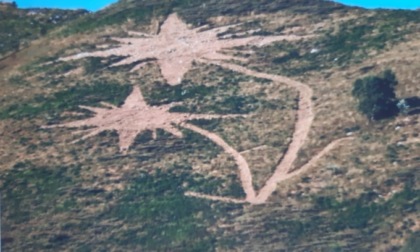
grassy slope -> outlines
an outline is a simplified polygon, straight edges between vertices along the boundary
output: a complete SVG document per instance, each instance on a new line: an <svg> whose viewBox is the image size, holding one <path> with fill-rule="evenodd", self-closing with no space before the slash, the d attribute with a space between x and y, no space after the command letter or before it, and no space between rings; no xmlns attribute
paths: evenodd
<svg viewBox="0 0 420 252"><path fill-rule="evenodd" d="M27 47L29 43L33 40L46 35L51 30L57 28L70 21L74 20L87 13L86 11L78 10L79 11L46 9L28 9L30 10L17 9L12 6L5 4L0 4L0 58L5 56L14 51Z"/></svg>
<svg viewBox="0 0 420 252"><path fill-rule="evenodd" d="M301 251L312 249L327 251L367 251L381 247L391 251L415 246L417 234L412 231L419 203L418 166L418 145L398 146L393 140L400 135L394 132L395 120L368 126L364 118L354 116L361 140L321 162L312 174L282 186L270 205L251 208L185 198L182 192L190 190L221 195L242 196L231 160L221 157L221 150L206 139L185 130L185 138L176 139L161 130L157 141L152 141L150 132L140 133L129 156L123 156L117 152L115 133L109 131L75 145L66 144L73 138L67 129L53 132L39 130L39 125L86 116L63 113L67 111L79 112L77 104L97 105L100 100L120 105L135 83L141 86L147 100L154 105L182 100L183 106L174 109L193 112L244 113L264 111L269 114L281 110L293 114L293 94L290 90L279 94L278 101L269 99L262 91L272 92L268 83L202 66L188 74L181 86L171 87L162 82L157 69L150 67L140 76L127 75L128 67L106 70L108 63L87 59L80 62L60 63L54 66L38 66L49 59L19 63L23 66L11 76L2 84L24 92L26 97L11 95L4 98L0 110L2 141L1 190L3 197L3 247L8 250L52 250L71 249L83 251L98 250L138 250L207 251L240 248L258 251L275 251L282 249ZM130 17L137 24L147 24L153 16L165 15L175 10L194 25L206 23L208 18L220 15L246 15L250 11L275 13L284 9L289 20L286 27L272 27L261 18L253 24L268 33L280 32L294 25L303 25L296 16L310 14L314 23L334 12L343 15L355 15L357 20L343 21L337 30L327 25L320 30L321 36L304 43L278 44L263 48L249 58L252 67L271 72L303 78L310 83L321 79L318 73L339 72L337 79L350 84L352 80L344 77L362 66L374 50L376 55L393 50L393 45L409 40L415 26L419 24L418 16L410 12L371 12L367 18L364 11L350 10L334 4L302 0L300 5L289 1L264 1L257 6L251 1L235 5L235 1L203 1L160 1L155 6L141 1L123 1L107 10L78 19L55 35L74 36L96 32L103 34L105 27L121 25ZM195 122L222 135L235 145L242 147L244 140L236 132L231 122L217 121L209 123ZM67 71L83 67L85 75L62 77ZM58 56L60 51L71 51L74 45L61 45L50 50ZM354 128L355 123L333 128L333 134L344 134L340 130ZM250 121L242 120L248 132L259 134ZM267 143L270 139L262 134L251 146ZM410 136L415 133L415 126L407 126L401 134ZM242 83L250 81L260 89L250 91ZM314 87L320 100L327 96L321 87ZM291 128L285 119L284 126L284 143ZM326 120L330 126L339 115L332 113ZM322 48L319 54L307 53L313 47ZM384 199L380 197L393 190L399 191ZM213 160L217 160L219 171L215 172ZM404 67L415 71L415 64ZM272 144L278 148L286 148L279 143ZM354 111L348 103L343 105Z"/></svg>

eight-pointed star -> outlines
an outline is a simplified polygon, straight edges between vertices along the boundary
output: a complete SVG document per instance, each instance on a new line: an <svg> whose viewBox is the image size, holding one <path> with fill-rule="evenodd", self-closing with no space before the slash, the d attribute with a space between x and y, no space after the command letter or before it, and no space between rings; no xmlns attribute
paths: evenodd
<svg viewBox="0 0 420 252"><path fill-rule="evenodd" d="M120 46L115 48L94 52L82 53L72 56L61 58L62 61L66 61L88 57L108 57L113 55L127 57L122 60L110 66L114 66L136 64L133 70L139 70L147 61L156 60L160 67L163 76L169 84L174 85L179 84L187 71L191 69L193 60L208 62L216 60L232 60L230 59L244 60L230 55L222 54L222 50L246 45L257 46L262 46L276 41L289 40L297 40L305 37L291 35L283 36L252 36L241 38L232 38L232 36L219 37L218 34L225 32L232 26L226 26L208 30L201 28L190 29L176 14L171 14L163 24L158 35L151 35L141 34L142 38L113 38L113 40L120 42ZM140 34L133 31L132 34Z"/></svg>
<svg viewBox="0 0 420 252"><path fill-rule="evenodd" d="M85 130L88 134L76 141L82 140L108 130L116 130L119 135L119 145L121 151L127 151L132 144L139 133L145 130L152 130L154 139L156 136L156 129L160 128L178 137L182 137L182 132L174 125L180 125L188 120L199 119L209 119L233 117L237 115L224 115L196 114L168 112L176 103L158 106L150 106L146 104L139 87L135 86L132 92L127 98L121 108L107 103L102 103L109 108L104 108L84 106L79 107L94 112L95 116L87 119L51 126L45 126L44 128L66 127L71 128L92 127L91 129Z"/></svg>

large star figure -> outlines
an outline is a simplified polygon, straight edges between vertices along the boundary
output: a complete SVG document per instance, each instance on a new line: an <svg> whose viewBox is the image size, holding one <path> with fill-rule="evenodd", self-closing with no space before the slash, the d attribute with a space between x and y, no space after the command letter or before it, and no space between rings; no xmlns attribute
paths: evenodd
<svg viewBox="0 0 420 252"><path fill-rule="evenodd" d="M175 14L171 14L163 24L158 35L151 35L135 32L129 33L138 36L137 38L113 38L113 40L120 42L120 46L115 48L94 52L82 53L72 56L61 58L59 60L66 61L89 57L108 57L113 55L127 57L122 60L110 66L116 66L132 64L136 64L132 71L140 69L143 65L149 61L157 61L160 67L163 76L169 84L174 85L179 84L187 71L191 69L193 60L208 62L216 60L245 60L230 55L222 54L222 51L240 46L249 45L259 47L273 42L286 40L290 41L302 39L306 37L292 35L282 36L252 36L241 38L231 38L235 35L249 35L249 32L238 34L230 34L221 37L217 35L228 31L232 26L226 26L208 30L203 27L191 29Z"/></svg>
<svg viewBox="0 0 420 252"><path fill-rule="evenodd" d="M152 130L154 140L156 137L156 130L159 128L171 133L177 137L182 137L182 132L175 126L194 119L209 119L235 117L239 115L219 115L201 114L173 113L168 110L178 103L174 103L160 106L151 106L147 105L139 88L136 86L120 108L111 104L105 103L101 103L108 108L80 106L82 108L94 112L95 116L87 119L61 124L42 127L45 128L50 128L63 127L72 128L91 127L83 132L88 133L76 142L98 134L101 132L109 130L116 130L119 135L119 144L121 152L126 152L133 143L137 135L144 130Z"/></svg>

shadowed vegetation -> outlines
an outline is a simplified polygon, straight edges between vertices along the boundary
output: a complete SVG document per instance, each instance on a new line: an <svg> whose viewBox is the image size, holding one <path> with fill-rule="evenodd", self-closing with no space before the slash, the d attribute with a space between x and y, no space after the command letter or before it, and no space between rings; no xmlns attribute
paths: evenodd
<svg viewBox="0 0 420 252"><path fill-rule="evenodd" d="M42 114L51 116L55 116L64 111L77 109L79 105L97 105L98 103L103 101L112 103L116 105L120 105L131 91L131 86L127 85L122 85L114 83L97 82L89 85L78 84L63 91L58 92L49 97L39 96L36 97L31 101L25 103L13 105L9 107L0 110L0 119L12 118L14 119L33 118Z"/></svg>
<svg viewBox="0 0 420 252"><path fill-rule="evenodd" d="M87 13L86 11L80 10L75 11L69 10L47 9L31 9L27 10L19 9L12 5L5 4L0 2L0 28L0 58L8 53L20 50L22 48L27 46L31 41L47 34L51 30L69 22L69 21L74 20Z"/></svg>
<svg viewBox="0 0 420 252"><path fill-rule="evenodd" d="M353 86L352 95L359 101L358 107L359 111L366 115L369 119L376 120L392 117L398 114L397 99L396 100L395 87L397 86L398 82L394 73L389 70L387 70L378 76L369 76L365 78L356 80Z"/></svg>

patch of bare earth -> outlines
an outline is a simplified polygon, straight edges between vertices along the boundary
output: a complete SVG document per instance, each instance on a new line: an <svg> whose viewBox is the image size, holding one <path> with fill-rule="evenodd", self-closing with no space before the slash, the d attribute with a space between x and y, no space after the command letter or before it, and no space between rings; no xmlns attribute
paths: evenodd
<svg viewBox="0 0 420 252"><path fill-rule="evenodd" d="M172 104L157 106L150 106L146 104L139 87L135 86L130 96L128 96L122 107L117 107L111 104L105 103L101 103L107 108L80 106L81 108L96 113L95 117L90 118L58 125L44 126L44 128L49 128L66 127L71 128L94 127L83 132L88 133L79 140L82 140L108 130L114 130L118 132L119 136L119 145L121 151L127 151L134 141L137 135L143 131L149 130L153 131L153 136L156 140L156 130L160 128L178 137L182 137L182 132L176 126L189 120L198 119L211 119L233 117L230 115L197 115L185 113L173 113L168 111L177 104Z"/></svg>
<svg viewBox="0 0 420 252"><path fill-rule="evenodd" d="M214 60L230 60L234 59L242 61L245 60L221 53L221 51L245 45L263 46L276 41L293 41L305 38L304 36L289 35L269 36L249 36L241 38L232 38L235 34L219 36L219 34L226 32L233 26L226 26L208 30L204 27L191 29L175 14L171 14L161 27L160 33L156 35L152 35L136 32L128 33L138 38L112 38L121 44L117 47L95 52L86 52L58 59L64 61L75 60L88 57L99 57L122 56L127 57L111 66L116 66L133 64L137 65L131 71L139 70L149 61L157 61L160 67L162 74L169 84L174 85L179 84L186 72L191 69L193 61L198 59L208 62ZM252 35L252 32L246 32L240 35Z"/></svg>

